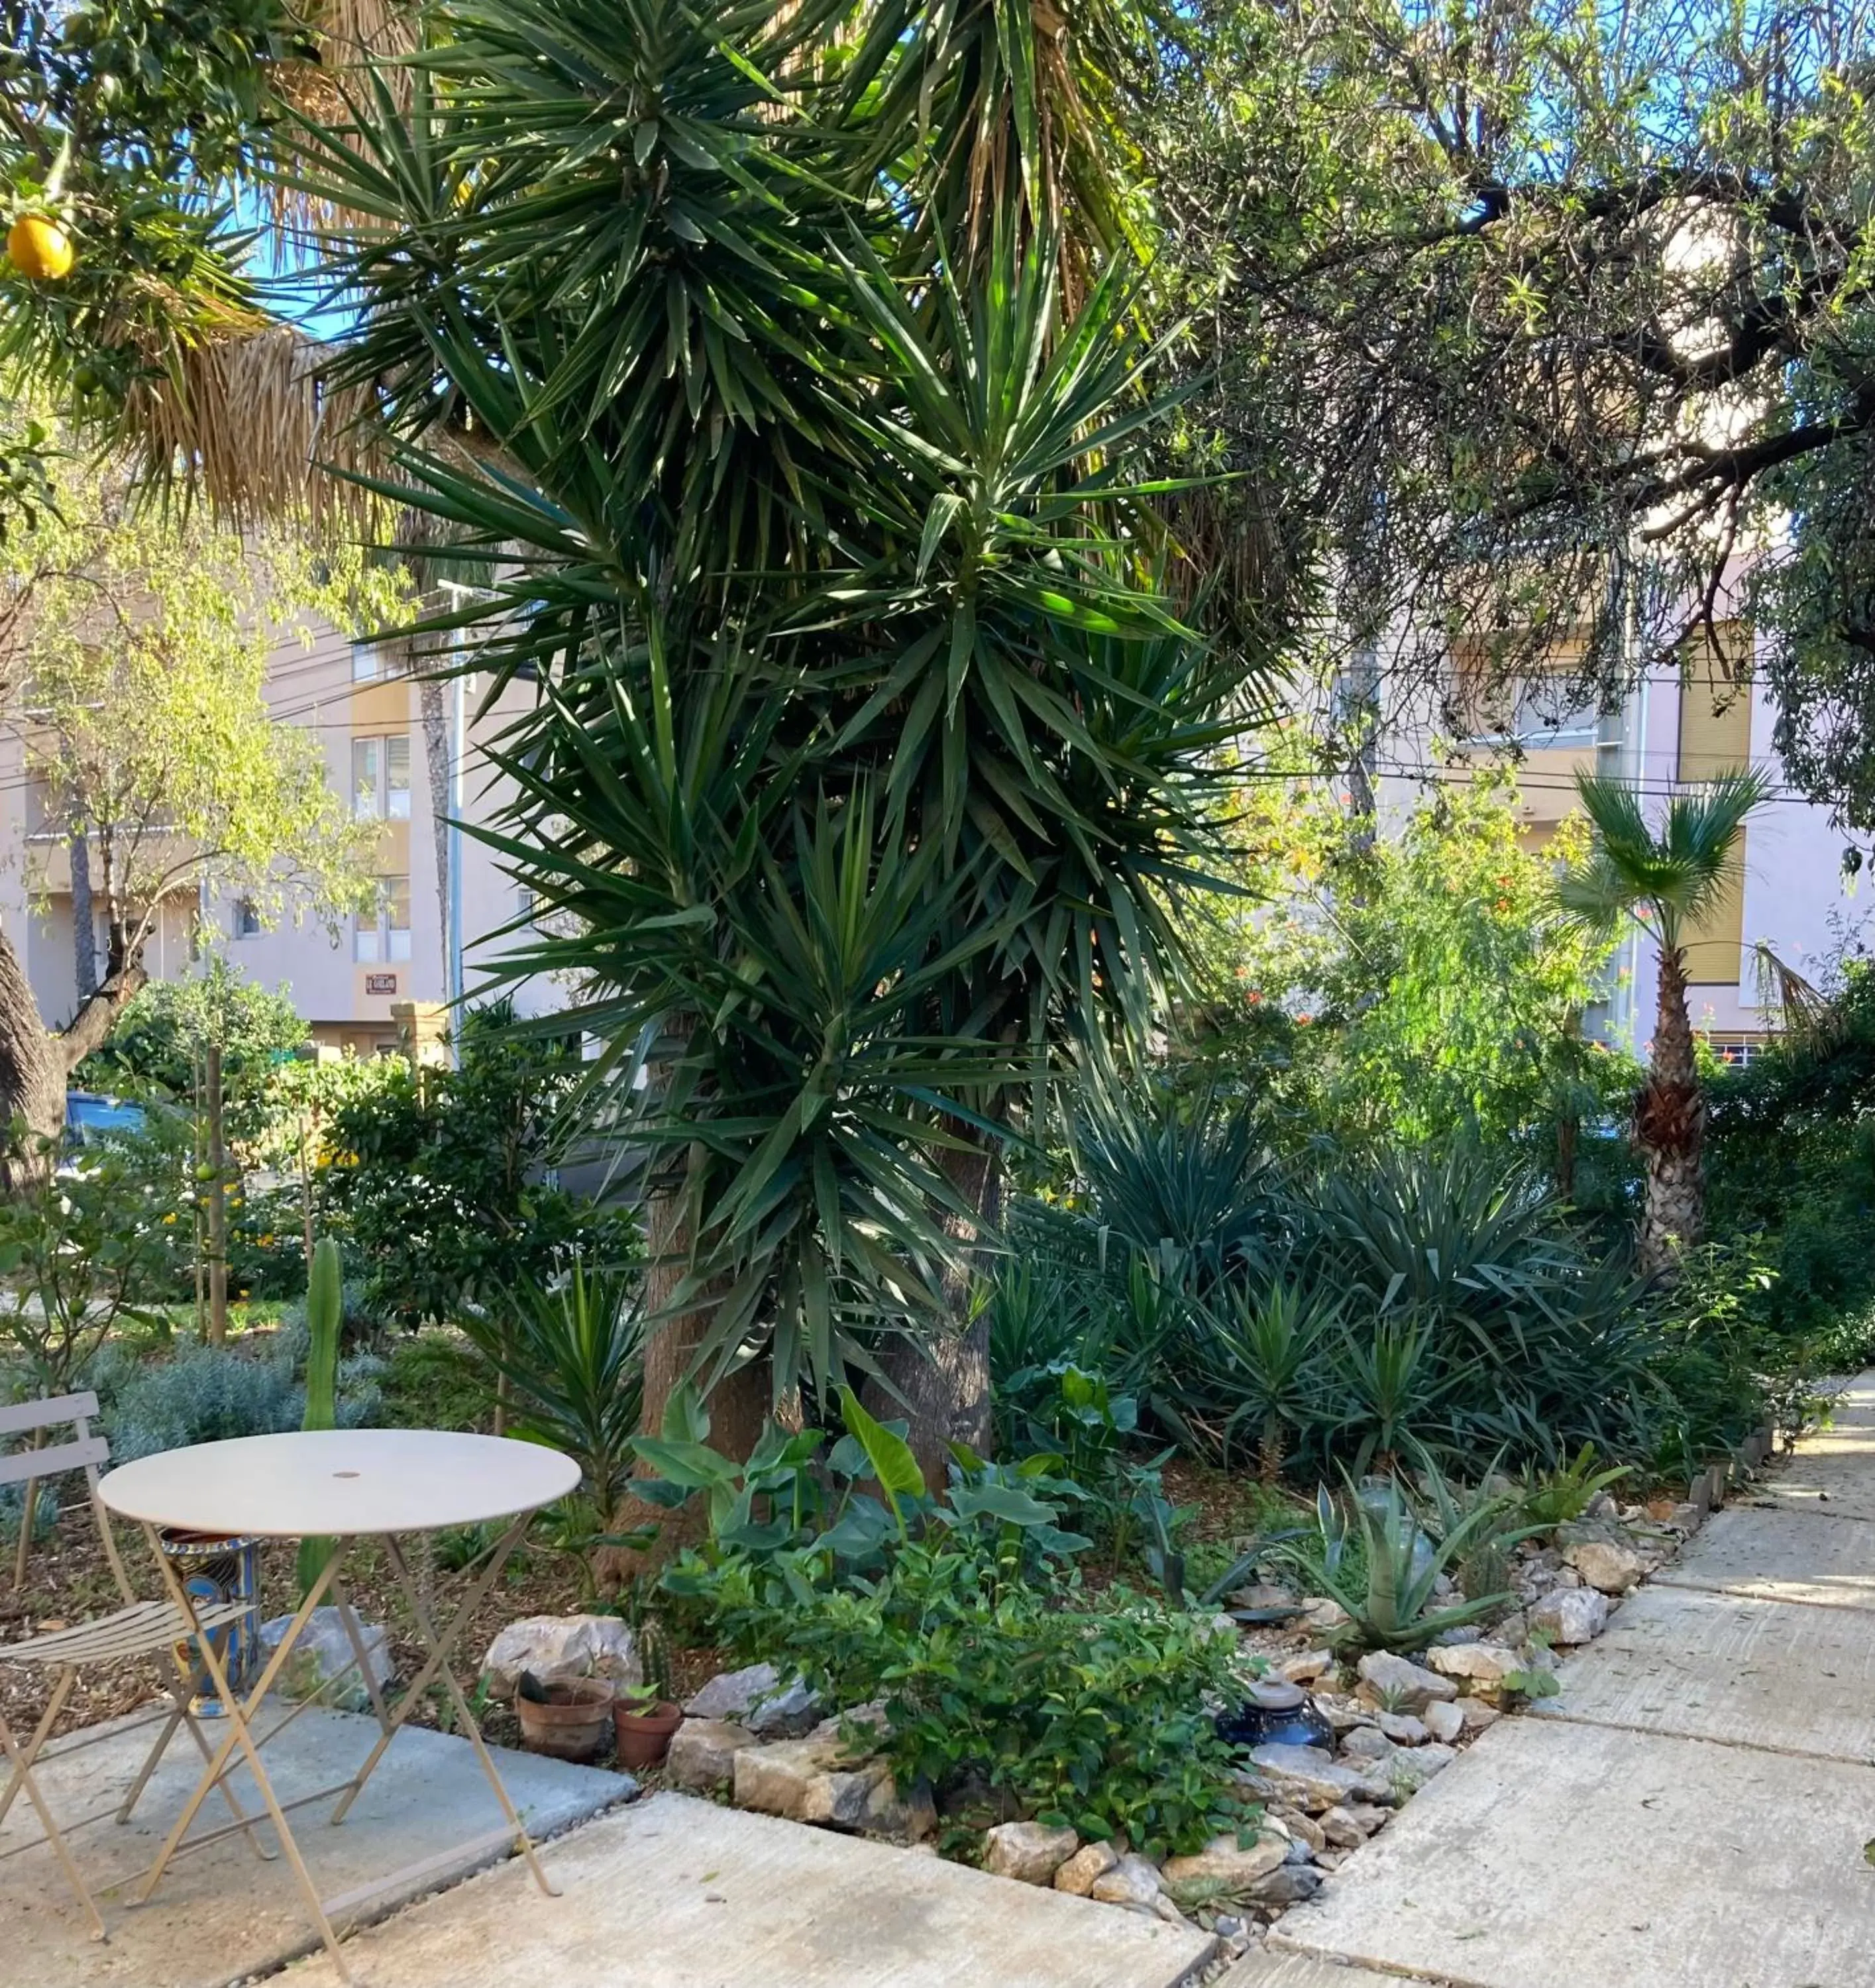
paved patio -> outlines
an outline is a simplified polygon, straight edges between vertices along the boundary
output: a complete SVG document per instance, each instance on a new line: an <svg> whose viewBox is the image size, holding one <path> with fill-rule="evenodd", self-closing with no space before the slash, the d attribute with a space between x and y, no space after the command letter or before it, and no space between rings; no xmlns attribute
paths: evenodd
<svg viewBox="0 0 1875 1988"><path fill-rule="evenodd" d="M129 1905L130 1882L150 1864L198 1775L201 1758L184 1735L177 1736L128 1826L103 1821L78 1831L73 1847L103 1908L111 1938L101 1946L64 1882L28 1802L19 1799L0 1832L0 1981L30 1988L217 1988L307 1952L317 1942L285 1858L261 1863L237 1834L183 1857L169 1870L147 1907ZM293 1810L289 1817L316 1883L329 1900L498 1829L502 1819L467 1741L414 1726L403 1729L341 1827L329 1828L323 1817L330 1804ZM536 1834L561 1831L630 1796L631 1779L512 1751L495 1755L509 1793ZM283 1800L342 1780L365 1756L377 1732L368 1716L308 1709L265 1750L269 1773ZM61 1821L93 1813L122 1797L153 1736L119 1721L115 1737L41 1767L39 1781ZM433 1868L371 1901L369 1912L380 1915L471 1871L500 1853L492 1848L465 1857L444 1854ZM231 1783L250 1813L262 1807L245 1770ZM212 1800L204 1824L226 1821L227 1810Z"/></svg>
<svg viewBox="0 0 1875 1988"><path fill-rule="evenodd" d="M543 1898L513 1861L379 1924L346 1944L346 1961L363 1988L1183 1988L1216 1950L1209 1936L1048 1889L1014 1883L936 1858L671 1794L659 1794L559 1839L544 1858L562 1897ZM338 1988L330 1959L321 1952L289 1969L281 1988Z"/></svg>

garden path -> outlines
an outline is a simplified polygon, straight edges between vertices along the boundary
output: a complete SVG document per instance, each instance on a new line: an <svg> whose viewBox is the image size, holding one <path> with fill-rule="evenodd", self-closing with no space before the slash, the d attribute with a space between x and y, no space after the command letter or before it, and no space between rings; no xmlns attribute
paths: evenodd
<svg viewBox="0 0 1875 1988"><path fill-rule="evenodd" d="M562 1895L543 1898L514 1861L360 1932L347 1946L348 1963L366 1988L1182 1988L1215 1951L1215 1942L1196 1931L859 1838L843 1836L672 1793L661 1793L577 1829L545 1848L544 1859ZM287 1971L282 1988L337 1988L330 1959L319 1953Z"/></svg>
<svg viewBox="0 0 1875 1988"><path fill-rule="evenodd" d="M1851 1988L1875 1980L1875 1372L1853 1383L1830 1430L1806 1440L1785 1473L1711 1519L1675 1565L1625 1603L1605 1637L1563 1665L1562 1694L1532 1716L1501 1720L1308 1904L1290 1911L1272 1932L1272 1952L1245 1961L1230 1988L1279 1988L1279 1952L1478 1988Z"/></svg>

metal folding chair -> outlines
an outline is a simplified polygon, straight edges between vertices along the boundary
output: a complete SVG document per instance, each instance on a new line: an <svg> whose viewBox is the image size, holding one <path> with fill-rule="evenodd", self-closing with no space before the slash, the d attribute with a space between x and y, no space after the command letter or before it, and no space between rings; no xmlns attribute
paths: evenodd
<svg viewBox="0 0 1875 1988"><path fill-rule="evenodd" d="M21 1523L31 1526L38 1484L75 1469L84 1472L92 1513L125 1606L108 1615L0 1647L0 1663L41 1667L53 1672L50 1696L35 1731L22 1746L0 1716L0 1752L12 1770L0 1794L0 1827L22 1792L36 1812L45 1834L0 1851L4 1858L49 1843L68 1882L92 1918L97 1939L108 1939L104 1919L68 1847L67 1836L108 1816L127 1824L179 1726L187 1728L205 1761L215 1756L191 1703L193 1681L186 1646L196 1634L231 1628L252 1610L251 1601L201 1604L191 1614L174 1600L138 1601L130 1585L98 1491L98 1466L109 1458L106 1439L90 1432L99 1406L94 1393L86 1392L0 1407L0 1437L39 1435L69 1425L73 1435L62 1442L0 1456L0 1485L19 1483L26 1486ZM46 1744L83 1666L166 1652L177 1675L165 1709L128 1729L119 1723L47 1751ZM66 1822L62 1832L34 1774L35 1768L140 1724L160 1726L151 1750L120 1804ZM275 1854L253 1833L256 1818L245 1813L224 1780L219 1790L257 1856L269 1861Z"/></svg>

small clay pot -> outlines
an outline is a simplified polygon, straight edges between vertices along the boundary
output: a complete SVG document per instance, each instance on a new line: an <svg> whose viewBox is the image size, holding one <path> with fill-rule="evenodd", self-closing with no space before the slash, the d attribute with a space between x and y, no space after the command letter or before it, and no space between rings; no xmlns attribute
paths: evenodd
<svg viewBox="0 0 1875 1988"><path fill-rule="evenodd" d="M612 1680L603 1679L576 1679L547 1684L546 1702L517 1695L514 1702L526 1750L573 1762L590 1760L600 1750L616 1692Z"/></svg>
<svg viewBox="0 0 1875 1988"><path fill-rule="evenodd" d="M657 1701L638 1710L631 1701L615 1701L612 1709L616 1731L617 1765L626 1768L648 1769L660 1764L684 1717L680 1706L669 1701Z"/></svg>

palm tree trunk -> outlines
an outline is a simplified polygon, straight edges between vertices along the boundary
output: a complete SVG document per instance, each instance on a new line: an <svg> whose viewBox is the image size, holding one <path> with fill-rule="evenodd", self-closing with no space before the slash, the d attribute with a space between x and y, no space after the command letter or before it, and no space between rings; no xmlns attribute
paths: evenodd
<svg viewBox="0 0 1875 1988"><path fill-rule="evenodd" d="M1637 1099L1634 1132L1647 1165L1646 1193L1637 1242L1640 1266L1647 1275L1671 1276L1681 1251L1698 1242L1703 1229L1704 1198L1703 1143L1706 1107L1697 1070L1688 1001L1684 953L1663 944L1660 954L1657 1017L1647 1081Z"/></svg>
<svg viewBox="0 0 1875 1988"><path fill-rule="evenodd" d="M870 1412L883 1419L904 1415L909 1421L908 1439L930 1489L944 1485L951 1442L961 1442L984 1454L989 1447L992 1410L987 1308L973 1320L970 1314L971 1291L980 1252L975 1246L1000 1227L1002 1177L999 1151L991 1145L974 1144L965 1150L942 1148L936 1157L948 1178L976 1215L970 1223L947 1217L946 1226L964 1246L944 1280L944 1291L951 1323L950 1329L930 1339L903 1338L883 1352L880 1363L890 1388L869 1381L863 1391Z"/></svg>

